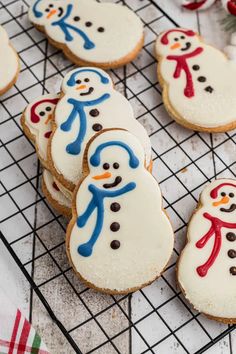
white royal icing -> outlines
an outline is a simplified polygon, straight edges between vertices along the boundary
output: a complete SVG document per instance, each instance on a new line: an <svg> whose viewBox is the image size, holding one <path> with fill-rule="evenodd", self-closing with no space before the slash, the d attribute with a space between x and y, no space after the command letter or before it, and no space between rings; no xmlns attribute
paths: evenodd
<svg viewBox="0 0 236 354"><path fill-rule="evenodd" d="M36 99L28 105L24 113L25 123L28 128L33 136L35 140L38 151L39 156L42 161L47 161L47 150L49 138L52 131L52 123L53 113L57 103L59 99L59 95L50 94L48 95L44 95Z"/></svg>
<svg viewBox="0 0 236 354"><path fill-rule="evenodd" d="M93 68L74 69L64 77L62 88L64 95L57 105L55 112L55 121L57 128L51 140L51 155L54 166L58 173L63 175L65 180L75 183L81 178L82 174L83 153L88 140L99 131L94 129L96 126L103 129L108 128L123 128L130 131L139 138L145 150L146 162L148 166L151 160L151 145L146 131L142 125L135 119L132 107L126 98L114 89L110 76L102 70ZM80 105L84 105L83 108L76 108L74 119L71 124L68 124L76 103L80 102ZM78 136L81 136L80 142L74 143L74 148L78 149L74 155L71 150L68 153L68 147L71 148L71 144L76 141ZM86 129L82 128L86 125Z"/></svg>
<svg viewBox="0 0 236 354"><path fill-rule="evenodd" d="M236 258L231 258L228 254L229 250L236 255L236 209L236 180L227 179L219 179L208 185L203 191L200 198L200 208L193 215L188 226L188 242L181 255L178 267L178 279L186 297L197 310L208 315L216 317L236 320L236 275L232 275L230 269L234 266L236 272ZM213 230L205 244L200 245L203 238L211 228L213 226ZM235 236L235 240L228 240L227 235L230 231ZM220 220L213 225L211 219L212 217ZM216 194L212 193L219 185L219 189ZM214 261L208 266L209 259ZM219 223L222 223L222 227L219 227ZM228 223L233 224L230 228ZM218 225L219 232L216 231Z"/></svg>
<svg viewBox="0 0 236 354"><path fill-rule="evenodd" d="M77 57L87 62L108 63L118 61L134 51L137 45L141 40L143 36L143 26L141 20L130 10L127 7L115 4L107 3L100 4L93 0L37 0L29 11L29 17L32 22L37 25L43 26L47 35L55 41L61 44L65 44L70 51Z"/></svg>
<svg viewBox="0 0 236 354"><path fill-rule="evenodd" d="M56 182L52 175L48 170L44 169L43 174L43 179L45 183L47 189L53 199L59 204L68 208L71 208L71 200L66 197L59 189L59 187Z"/></svg>
<svg viewBox="0 0 236 354"><path fill-rule="evenodd" d="M109 291L127 292L131 289L137 288L152 281L159 276L167 264L173 249L173 231L168 218L162 208L162 197L158 184L154 178L144 167L144 154L142 146L135 136L126 131L115 130L105 132L96 137L90 145L88 151L88 159L89 175L85 178L80 186L76 196L77 221L81 226L72 225L71 232L67 239L69 252L72 263L77 272L88 282L97 288ZM104 199L104 212L99 213L103 207L93 208L93 195L90 188L98 188L100 193L117 193L114 197L106 195ZM91 248L91 236L95 231L97 222L101 221L101 213L104 218L98 238ZM121 246L117 249L112 249L111 244L114 240L119 241ZM121 228L115 232L110 229L113 223L118 223ZM119 210L115 212L111 210L112 203L119 203ZM119 146L119 142L127 146L133 157L128 152L123 146ZM120 193L127 188L131 188L125 194ZM89 214L88 210L91 206L93 210ZM85 245L90 240L89 246ZM96 158L100 155L100 161Z"/></svg>
<svg viewBox="0 0 236 354"><path fill-rule="evenodd" d="M1 76L0 85L0 91L4 91L7 86L11 84L12 80L13 81L17 74L19 69L19 62L18 57L15 51L11 45L10 44L9 39L7 33L1 25L0 28L0 48L1 52L0 59L0 78Z"/></svg>
<svg viewBox="0 0 236 354"><path fill-rule="evenodd" d="M158 37L156 44L156 50L159 60L159 71L164 82L164 100L167 95L167 104L171 104L177 116L194 125L207 128L213 128L223 126L232 123L236 121L236 102L235 98L236 92L236 63L228 58L220 51L202 42L199 36L192 31L181 29L173 29L171 33L165 32ZM172 57L174 56L181 60L183 59L183 55L191 56L182 64L177 65L177 61Z"/></svg>

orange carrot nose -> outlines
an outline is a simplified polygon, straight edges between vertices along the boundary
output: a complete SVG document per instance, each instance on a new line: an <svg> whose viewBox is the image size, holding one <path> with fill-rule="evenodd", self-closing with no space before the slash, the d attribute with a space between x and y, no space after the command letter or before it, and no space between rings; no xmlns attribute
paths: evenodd
<svg viewBox="0 0 236 354"><path fill-rule="evenodd" d="M85 89L86 87L86 85L79 85L81 86L77 86L76 89L77 90Z"/></svg>
<svg viewBox="0 0 236 354"><path fill-rule="evenodd" d="M45 122L45 125L47 125L52 118L52 114L50 114Z"/></svg>
<svg viewBox="0 0 236 354"><path fill-rule="evenodd" d="M111 173L109 172L105 172L104 174L95 176L93 177L92 178L96 180L106 179L111 177Z"/></svg>
<svg viewBox="0 0 236 354"><path fill-rule="evenodd" d="M47 19L49 19L58 12L56 11L58 10L54 9L52 10L51 10L47 16Z"/></svg>
<svg viewBox="0 0 236 354"><path fill-rule="evenodd" d="M174 44L169 48L172 50L173 50L177 49L181 47L181 44L180 43L176 43Z"/></svg>
<svg viewBox="0 0 236 354"><path fill-rule="evenodd" d="M229 198L226 196L224 196L221 200L217 202L213 202L212 205L214 206L218 206L223 204L227 204L229 202Z"/></svg>

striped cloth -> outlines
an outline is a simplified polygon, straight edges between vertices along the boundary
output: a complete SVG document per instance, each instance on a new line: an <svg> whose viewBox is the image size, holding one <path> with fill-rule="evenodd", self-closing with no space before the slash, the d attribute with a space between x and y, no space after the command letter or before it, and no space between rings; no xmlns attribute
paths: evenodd
<svg viewBox="0 0 236 354"><path fill-rule="evenodd" d="M45 344L42 341L40 337L36 332L32 326L22 314L21 311L14 306L0 287L0 354L23 354L27 353L38 354L49 354Z"/></svg>

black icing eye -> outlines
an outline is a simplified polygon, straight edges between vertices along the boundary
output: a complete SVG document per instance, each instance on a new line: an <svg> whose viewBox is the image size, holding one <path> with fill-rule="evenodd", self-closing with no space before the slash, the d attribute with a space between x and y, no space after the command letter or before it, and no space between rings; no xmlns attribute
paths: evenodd
<svg viewBox="0 0 236 354"><path fill-rule="evenodd" d="M55 6L53 4L49 4L49 7L52 8Z"/></svg>
<svg viewBox="0 0 236 354"><path fill-rule="evenodd" d="M234 193L229 193L229 197L232 198L234 197Z"/></svg>
<svg viewBox="0 0 236 354"><path fill-rule="evenodd" d="M49 112L53 109L49 106L47 106L46 109L47 112Z"/></svg>
<svg viewBox="0 0 236 354"><path fill-rule="evenodd" d="M103 165L103 169L106 170L107 170L111 167L110 166L108 163L104 163Z"/></svg>
<svg viewBox="0 0 236 354"><path fill-rule="evenodd" d="M45 12L50 12L50 9L46 8L48 9L45 9Z"/></svg>
<svg viewBox="0 0 236 354"><path fill-rule="evenodd" d="M74 19L75 23L76 22L80 21L80 17L79 16L75 16Z"/></svg>
<svg viewBox="0 0 236 354"><path fill-rule="evenodd" d="M114 163L113 166L114 169L118 169L119 168L119 164L118 163Z"/></svg>
<svg viewBox="0 0 236 354"><path fill-rule="evenodd" d="M84 80L85 82L89 82L90 81L89 78L85 78Z"/></svg>
<svg viewBox="0 0 236 354"><path fill-rule="evenodd" d="M86 28L87 27L91 27L92 26L92 22L89 21L85 23Z"/></svg>
<svg viewBox="0 0 236 354"><path fill-rule="evenodd" d="M40 116L44 116L45 114L44 110L43 112L42 110L39 114Z"/></svg>
<svg viewBox="0 0 236 354"><path fill-rule="evenodd" d="M179 38L175 37L177 38L174 38L174 41L177 41L175 42L179 41Z"/></svg>
<svg viewBox="0 0 236 354"><path fill-rule="evenodd" d="M182 39L183 39L187 38L184 36L179 37Z"/></svg>
<svg viewBox="0 0 236 354"><path fill-rule="evenodd" d="M222 197L225 197L226 195L225 191L224 193L223 191L221 194Z"/></svg>
<svg viewBox="0 0 236 354"><path fill-rule="evenodd" d="M106 30L102 27L99 27L98 29L98 33L99 31L101 33L105 31Z"/></svg>
<svg viewBox="0 0 236 354"><path fill-rule="evenodd" d="M81 84L81 80L77 79L79 80L76 80L77 85L78 84Z"/></svg>

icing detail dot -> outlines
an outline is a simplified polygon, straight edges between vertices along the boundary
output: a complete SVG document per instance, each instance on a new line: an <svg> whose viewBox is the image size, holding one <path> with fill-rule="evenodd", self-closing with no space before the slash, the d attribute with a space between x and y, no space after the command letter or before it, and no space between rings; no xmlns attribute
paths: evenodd
<svg viewBox="0 0 236 354"><path fill-rule="evenodd" d="M45 114L44 110L43 112L42 110L39 114L40 116L44 116Z"/></svg>
<svg viewBox="0 0 236 354"><path fill-rule="evenodd" d="M102 27L99 27L98 29L98 33L99 31L101 33L105 31L106 30Z"/></svg>
<svg viewBox="0 0 236 354"><path fill-rule="evenodd" d="M104 163L103 165L103 169L108 170L110 167L111 166L107 163Z"/></svg>
<svg viewBox="0 0 236 354"><path fill-rule="evenodd" d="M226 193L222 192L221 195L222 197L226 196Z"/></svg>
<svg viewBox="0 0 236 354"><path fill-rule="evenodd" d="M207 86L205 89L206 92L212 93L214 90L211 86Z"/></svg>
<svg viewBox="0 0 236 354"><path fill-rule="evenodd" d="M230 272L232 275L236 275L236 266L234 266L230 268Z"/></svg>
<svg viewBox="0 0 236 354"><path fill-rule="evenodd" d="M90 110L89 114L93 117L97 117L99 114L99 113L98 109L94 109Z"/></svg>
<svg viewBox="0 0 236 354"><path fill-rule="evenodd" d="M120 229L120 224L117 222L113 222L110 226L111 231L116 232Z"/></svg>
<svg viewBox="0 0 236 354"><path fill-rule="evenodd" d="M85 23L86 28L87 27L91 27L92 26L92 22L88 21Z"/></svg>
<svg viewBox="0 0 236 354"><path fill-rule="evenodd" d="M198 65L193 65L192 69L195 71L196 71L200 70L200 66Z"/></svg>
<svg viewBox="0 0 236 354"><path fill-rule="evenodd" d="M228 252L228 256L231 258L235 258L236 256L236 251L232 249L231 248Z"/></svg>
<svg viewBox="0 0 236 354"><path fill-rule="evenodd" d="M119 165L116 161L113 165L114 170L115 169L118 169L119 167Z"/></svg>
<svg viewBox="0 0 236 354"><path fill-rule="evenodd" d="M75 23L76 22L80 21L80 17L79 16L75 16L74 19Z"/></svg>
<svg viewBox="0 0 236 354"><path fill-rule="evenodd" d="M84 80L85 82L89 82L90 81L89 78L85 78Z"/></svg>
<svg viewBox="0 0 236 354"><path fill-rule="evenodd" d="M110 207L111 211L116 212L118 212L119 211L121 207L119 203L115 202L113 202Z"/></svg>
<svg viewBox="0 0 236 354"><path fill-rule="evenodd" d="M198 81L201 82L206 82L206 78L204 76L200 76L199 78L198 76Z"/></svg>
<svg viewBox="0 0 236 354"><path fill-rule="evenodd" d="M229 197L232 198L234 197L234 193L229 193Z"/></svg>
<svg viewBox="0 0 236 354"><path fill-rule="evenodd" d="M93 130L97 132L101 130L103 129L101 128L103 128L101 124L95 123L97 124L95 124L92 126Z"/></svg>
<svg viewBox="0 0 236 354"><path fill-rule="evenodd" d="M50 112L52 109L49 105L47 108L46 106L46 111Z"/></svg>
<svg viewBox="0 0 236 354"><path fill-rule="evenodd" d="M110 243L110 247L115 250L119 248L120 248L120 241L116 240L114 240Z"/></svg>
<svg viewBox="0 0 236 354"><path fill-rule="evenodd" d="M236 240L236 236L235 233L231 232L230 232L226 234L226 237L228 241L232 242Z"/></svg>

